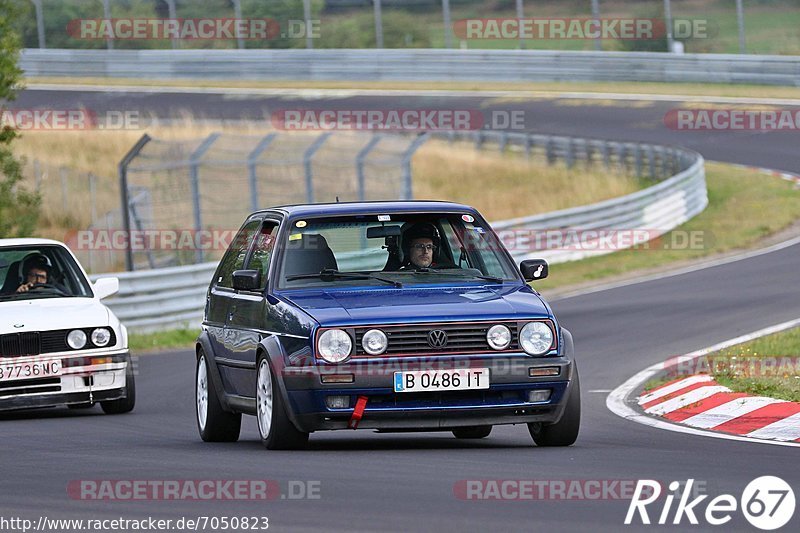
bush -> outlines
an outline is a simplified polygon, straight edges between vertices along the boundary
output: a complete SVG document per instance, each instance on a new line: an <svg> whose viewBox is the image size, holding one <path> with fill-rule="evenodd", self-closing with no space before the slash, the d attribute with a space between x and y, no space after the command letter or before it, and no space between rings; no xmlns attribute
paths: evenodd
<svg viewBox="0 0 800 533"><path fill-rule="evenodd" d="M371 11L354 14L330 20L322 26L320 38L315 45L321 48L375 48L376 44L374 13ZM384 48L426 48L431 46L430 37L424 25L420 25L413 15L403 11L387 11L382 12L382 20L384 43Z"/></svg>
<svg viewBox="0 0 800 533"><path fill-rule="evenodd" d="M40 201L38 195L26 191L21 184L23 179L20 162L15 158L11 149L11 143L17 136L17 131L4 124L0 130L0 237L11 237L28 236L35 229L38 218ZM20 44L18 36L12 31L11 22L18 13L12 0L0 0L0 102L13 100L20 86L21 71L17 64ZM6 108L0 104L0 115Z"/></svg>

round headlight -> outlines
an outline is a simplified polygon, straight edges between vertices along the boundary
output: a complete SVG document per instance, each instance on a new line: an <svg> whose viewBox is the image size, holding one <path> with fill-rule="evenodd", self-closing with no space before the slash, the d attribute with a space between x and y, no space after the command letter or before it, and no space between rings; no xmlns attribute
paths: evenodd
<svg viewBox="0 0 800 533"><path fill-rule="evenodd" d="M91 340L94 345L98 347L105 347L109 342L111 338L111 332L106 328L98 328L94 329L91 335Z"/></svg>
<svg viewBox="0 0 800 533"><path fill-rule="evenodd" d="M318 342L318 353L324 360L333 363L338 363L343 361L349 357L352 349L352 342L350 337L345 331L338 329L325 330L319 337Z"/></svg>
<svg viewBox="0 0 800 533"><path fill-rule="evenodd" d="M71 330L67 336L67 342L69 346L73 349L83 349L87 342L87 337L85 332L81 330Z"/></svg>
<svg viewBox="0 0 800 533"><path fill-rule="evenodd" d="M386 335L383 331L376 329L371 329L365 333L362 339L362 346L367 353L371 355L379 355L386 351L388 344L388 340Z"/></svg>
<svg viewBox="0 0 800 533"><path fill-rule="evenodd" d="M542 322L530 322L524 326L520 332L519 339L521 347L529 354L534 355L541 355L547 352L551 347L553 340L553 335L552 331L548 325Z"/></svg>
<svg viewBox="0 0 800 533"><path fill-rule="evenodd" d="M500 323L489 328L486 337L487 341L491 348L498 350L502 350L508 347L511 341L511 333L508 327Z"/></svg>

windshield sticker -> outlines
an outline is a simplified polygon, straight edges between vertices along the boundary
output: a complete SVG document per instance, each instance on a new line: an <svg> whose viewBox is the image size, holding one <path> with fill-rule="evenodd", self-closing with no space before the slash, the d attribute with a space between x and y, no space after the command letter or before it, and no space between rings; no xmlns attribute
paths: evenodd
<svg viewBox="0 0 800 533"><path fill-rule="evenodd" d="M469 215L462 215L462 217L461 217L464 222L471 223L475 220L473 216Z"/></svg>
<svg viewBox="0 0 800 533"><path fill-rule="evenodd" d="M289 237L289 241L293 241L302 239L302 234L298 233L294 234L291 234Z"/></svg>
<svg viewBox="0 0 800 533"><path fill-rule="evenodd" d="M387 222L385 221L390 221L391 219L390 215L378 215L378 221Z"/></svg>
<svg viewBox="0 0 800 533"><path fill-rule="evenodd" d="M307 226L307 222L303 220L301 220L296 223L296 227L301 228L303 228Z"/></svg>

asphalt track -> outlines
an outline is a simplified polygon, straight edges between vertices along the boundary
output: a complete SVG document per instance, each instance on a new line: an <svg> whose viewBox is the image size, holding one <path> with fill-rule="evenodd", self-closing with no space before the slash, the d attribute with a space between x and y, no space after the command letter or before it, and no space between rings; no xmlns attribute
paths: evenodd
<svg viewBox="0 0 800 533"><path fill-rule="evenodd" d="M725 493L739 497L747 482L762 475L779 475L800 492L800 464L796 449L673 433L638 425L615 416L604 406L607 393L639 370L674 355L689 352L754 330L800 316L800 244L776 252L681 275L555 301L556 314L575 336L583 388L583 423L578 443L567 449L534 448L524 426L497 426L489 438L478 442L458 441L447 433L379 434L367 431L313 434L308 452L265 452L259 443L254 419L246 416L239 444L204 444L196 433L193 408L193 356L187 351L140 357L137 408L131 415L109 417L96 410L80 413L57 409L3 417L0 517L101 518L268 516L273 530L422 531L619 531L622 527L629 500L509 501L464 501L453 492L458 480L517 479L554 480L631 480L647 478L663 481L698 479L711 497ZM691 134L669 130L660 120L666 110L681 104L604 105L548 100L497 103L424 97L314 102L269 98L230 99L211 95L148 95L25 91L14 107L85 105L93 109L141 109L167 116L187 108L211 118L251 118L274 109L300 105L418 107L467 105L530 111L529 130L624 140L646 140L688 146L711 159L800 171L796 133L742 134ZM278 499L268 502L224 501L135 501L99 502L72 500L67 493L68 482L85 479L269 479L279 481L285 495L289 481L320 481L320 499ZM754 531L738 511L725 529ZM797 531L800 510L785 528ZM714 529L702 520L690 530ZM682 526L659 526L680 531L688 529L685 517ZM661 506L650 513L655 521ZM754 174L753 179L777 179ZM652 529L640 524L628 529Z"/></svg>

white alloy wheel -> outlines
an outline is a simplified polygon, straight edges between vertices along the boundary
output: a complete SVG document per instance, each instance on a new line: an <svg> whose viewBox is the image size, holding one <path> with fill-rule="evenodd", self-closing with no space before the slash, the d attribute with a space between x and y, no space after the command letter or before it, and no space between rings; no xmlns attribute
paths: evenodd
<svg viewBox="0 0 800 533"><path fill-rule="evenodd" d="M269 364L266 359L262 359L259 365L257 379L257 417L260 434L262 439L267 439L270 435L272 423L273 407L273 389L270 369Z"/></svg>
<svg viewBox="0 0 800 533"><path fill-rule="evenodd" d="M196 395L196 404L198 424L201 430L205 430L208 416L208 379L205 358L204 356L199 359L197 372Z"/></svg>

